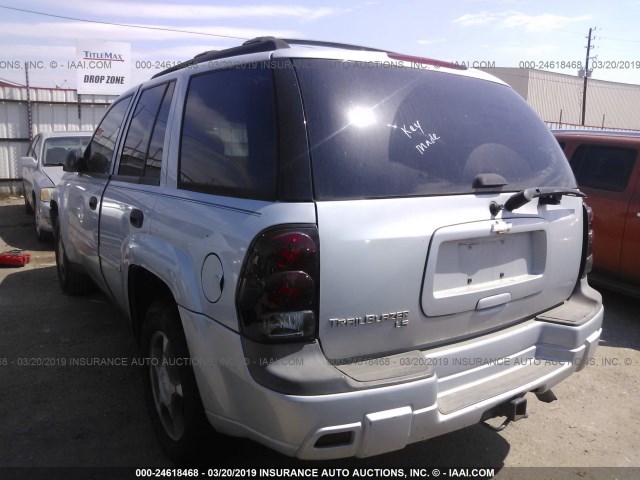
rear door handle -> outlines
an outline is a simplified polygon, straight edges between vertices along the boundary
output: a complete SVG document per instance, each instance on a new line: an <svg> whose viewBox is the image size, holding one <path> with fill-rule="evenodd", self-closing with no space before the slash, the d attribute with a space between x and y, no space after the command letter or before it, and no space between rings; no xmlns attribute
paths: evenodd
<svg viewBox="0 0 640 480"><path fill-rule="evenodd" d="M131 212L130 215L130 222L133 227L137 228L141 228L143 224L144 220L144 215L142 211L138 209L134 208Z"/></svg>
<svg viewBox="0 0 640 480"><path fill-rule="evenodd" d="M97 197L93 196L89 198L89 205L90 209L95 210L98 202Z"/></svg>

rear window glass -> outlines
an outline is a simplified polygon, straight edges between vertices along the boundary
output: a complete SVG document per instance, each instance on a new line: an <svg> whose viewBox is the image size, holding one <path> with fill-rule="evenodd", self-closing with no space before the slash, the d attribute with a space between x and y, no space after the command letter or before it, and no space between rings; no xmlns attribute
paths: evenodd
<svg viewBox="0 0 640 480"><path fill-rule="evenodd" d="M603 190L620 192L626 189L632 171L637 157L637 151L632 149L597 145L581 145L574 153L570 162L579 185L583 187L588 187Z"/></svg>
<svg viewBox="0 0 640 480"><path fill-rule="evenodd" d="M296 65L304 100L313 166L315 197L321 200L472 193L472 181L480 173L498 173L509 183L503 190L515 191L531 187L552 186L574 188L576 182L557 142L541 120L513 90L503 85L439 72L407 68L387 68L328 60L298 59Z"/></svg>

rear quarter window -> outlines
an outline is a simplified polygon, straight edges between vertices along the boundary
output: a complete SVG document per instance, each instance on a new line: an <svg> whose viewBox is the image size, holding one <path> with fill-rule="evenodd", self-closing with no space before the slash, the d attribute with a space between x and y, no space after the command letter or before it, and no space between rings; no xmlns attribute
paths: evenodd
<svg viewBox="0 0 640 480"><path fill-rule="evenodd" d="M276 187L277 161L276 153L277 137L272 72L263 64L249 67L209 72L192 77L188 89L183 124L180 155L179 188L223 195L270 199L275 197Z"/></svg>
<svg viewBox="0 0 640 480"><path fill-rule="evenodd" d="M309 133L316 199L324 200L473 193L472 182L479 173L498 173L509 183L503 190L516 191L531 187L551 186L573 188L575 182L567 161L553 136L534 111L509 87L492 82L439 72L408 68L388 68L329 60L299 59L294 62L301 86Z"/></svg>

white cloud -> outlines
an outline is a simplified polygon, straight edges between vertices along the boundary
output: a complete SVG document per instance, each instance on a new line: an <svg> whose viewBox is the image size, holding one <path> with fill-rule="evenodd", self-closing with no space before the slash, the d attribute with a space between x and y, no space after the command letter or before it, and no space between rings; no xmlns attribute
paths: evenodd
<svg viewBox="0 0 640 480"><path fill-rule="evenodd" d="M588 15L584 15L573 17L560 16L551 14L534 15L532 16L519 13L515 13L508 16L503 20L502 25L509 28L523 28L528 31L544 31L564 28L567 24L583 22L592 18Z"/></svg>
<svg viewBox="0 0 640 480"><path fill-rule="evenodd" d="M431 45L440 43L444 43L446 41L443 37L438 39L421 39L417 41L418 44L423 45Z"/></svg>
<svg viewBox="0 0 640 480"><path fill-rule="evenodd" d="M78 38L83 39L100 39L114 41L190 40L203 39L208 35L143 28L134 28L90 23L66 22L18 23L0 22L0 30L4 38L27 38L43 40L49 43L53 40L74 40ZM247 39L262 36L273 36L287 38L300 36L298 32L290 30L273 30L216 26L209 27L197 26L186 26L176 27L161 25L144 25L144 27L171 28L184 31L199 32L203 34L214 34ZM241 40L229 39L235 46ZM212 36L212 41L220 41Z"/></svg>
<svg viewBox="0 0 640 480"><path fill-rule="evenodd" d="M546 44L537 45L526 47L520 47L514 46L501 48L500 51L506 54L511 55L520 55L527 59L534 58L539 58L544 56L559 51L560 47L556 45Z"/></svg>
<svg viewBox="0 0 640 480"><path fill-rule="evenodd" d="M466 14L457 18L452 22L464 27L483 25L494 23L502 27L514 29L523 29L530 32L535 32L561 29L570 24L583 22L590 19L591 15L583 15L571 17L549 14L529 15L514 11L496 13L482 12L471 14Z"/></svg>
<svg viewBox="0 0 640 480"><path fill-rule="evenodd" d="M514 5L527 3L525 1L521 0L491 0L491 3L495 5ZM482 3L486 4L488 0L467 0L468 3Z"/></svg>
<svg viewBox="0 0 640 480"><path fill-rule="evenodd" d="M274 17L289 17L298 18L304 21L312 21L327 16L346 11L347 10L328 7L320 7L312 8L296 5L235 5L231 6L178 3L174 4L138 2L119 2L107 0L98 0L89 2L73 2L73 16L87 16L87 18L96 18L96 12L103 12L110 17L183 20L190 19L206 20L236 18L240 19ZM43 8L47 6L59 8L59 1L54 2L48 1L43 2Z"/></svg>
<svg viewBox="0 0 640 480"><path fill-rule="evenodd" d="M204 44L196 45L190 44L190 45L170 47L151 50L143 50L132 48L132 57L137 60L142 60L185 59L192 59L195 55L212 50L221 50L229 47L227 46L209 44Z"/></svg>
<svg viewBox="0 0 640 480"><path fill-rule="evenodd" d="M13 58L27 61L31 59L41 59L70 58L74 58L76 54L75 42L72 46L56 46L48 45L46 49L41 46L17 44L13 45L5 45L0 48L0 56L3 58Z"/></svg>
<svg viewBox="0 0 640 480"><path fill-rule="evenodd" d="M456 18L453 22L461 25L462 26L468 26L481 25L493 22L500 18L501 14L490 13L486 12L481 12L474 14L466 14Z"/></svg>
<svg viewBox="0 0 640 480"><path fill-rule="evenodd" d="M0 47L0 58L7 59L15 59L23 61L55 60L59 61L72 60L76 59L76 47L74 41L73 45L49 45L44 50L41 46L20 44ZM221 50L229 47L226 46L209 44L189 44L189 45L152 49L148 49L132 46L132 58L135 60L148 60L159 61L181 59L185 60L193 58L195 55L212 50Z"/></svg>

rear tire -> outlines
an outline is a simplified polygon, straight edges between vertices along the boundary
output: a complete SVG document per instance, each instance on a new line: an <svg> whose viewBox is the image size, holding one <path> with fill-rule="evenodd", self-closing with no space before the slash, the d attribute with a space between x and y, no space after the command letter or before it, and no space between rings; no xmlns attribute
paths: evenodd
<svg viewBox="0 0 640 480"><path fill-rule="evenodd" d="M84 273L79 271L77 267L70 262L67 257L62 237L60 233L60 227L59 222L54 222L54 238L56 265L60 286L64 293L71 295L78 295L86 293L91 290L93 284L89 277Z"/></svg>
<svg viewBox="0 0 640 480"><path fill-rule="evenodd" d="M200 397L177 307L172 301L159 300L152 303L147 312L141 333L141 345L145 363L145 394L148 408L155 432L163 448L173 460L179 463L189 462L202 450L204 436L210 429Z"/></svg>

